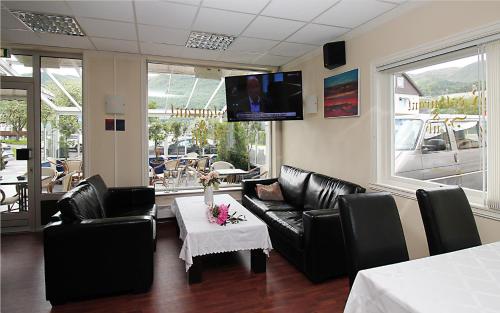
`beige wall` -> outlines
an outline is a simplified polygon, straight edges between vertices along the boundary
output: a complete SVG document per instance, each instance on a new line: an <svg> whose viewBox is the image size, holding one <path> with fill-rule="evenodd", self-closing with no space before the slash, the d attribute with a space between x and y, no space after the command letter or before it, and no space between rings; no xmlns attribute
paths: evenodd
<svg viewBox="0 0 500 313"><path fill-rule="evenodd" d="M142 102L141 65L144 59L140 55L100 52L84 52L84 82L85 86L84 103L86 107L85 117L87 148L85 159L89 176L99 172L109 186L142 185L142 147L143 143L142 126ZM126 130L118 132L105 131L104 127L105 119L114 117L105 113L105 106L106 96L113 94L116 87L116 94L123 97L125 101L125 114L116 118L125 119Z"/></svg>
<svg viewBox="0 0 500 313"><path fill-rule="evenodd" d="M316 52L300 61L284 66L282 70L302 70L304 95L317 95L319 113L306 115L304 121L284 122L282 126L282 162L351 181L367 186L373 179L371 173L373 156L375 152L372 148L373 135L371 122L372 114L370 69L373 62L387 56L392 55L485 25L500 21L500 2L446 2L427 3L373 28L346 41L347 65L332 71L323 68L322 54ZM323 78L354 68L360 68L361 116L353 118L324 119L322 115L323 101ZM396 197L411 257L420 257L428 254L424 231L416 201L409 199ZM483 242L500 241L500 222L476 217Z"/></svg>

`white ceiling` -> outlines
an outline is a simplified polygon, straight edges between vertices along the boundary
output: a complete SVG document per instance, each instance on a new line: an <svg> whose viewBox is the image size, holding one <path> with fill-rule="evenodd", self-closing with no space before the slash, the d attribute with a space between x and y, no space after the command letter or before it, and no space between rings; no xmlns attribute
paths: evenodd
<svg viewBox="0 0 500 313"><path fill-rule="evenodd" d="M1 30L2 40L13 43L135 53L261 65L279 66L301 56L394 8L403 1L397 0L202 0L152 1L67 1L2 1ZM32 32L8 11L17 9L29 11L75 16L87 37L76 37ZM201 31L235 35L236 39L227 51L211 51L184 47L190 31Z"/></svg>

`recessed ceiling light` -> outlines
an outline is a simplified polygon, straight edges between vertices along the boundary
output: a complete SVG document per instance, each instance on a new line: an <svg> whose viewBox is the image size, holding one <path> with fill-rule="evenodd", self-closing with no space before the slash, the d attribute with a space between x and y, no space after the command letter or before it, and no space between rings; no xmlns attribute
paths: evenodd
<svg viewBox="0 0 500 313"><path fill-rule="evenodd" d="M38 13L22 11L10 11L15 16L32 30L35 32L42 32L58 34L77 36L85 36L84 32L83 32L78 24L74 18L70 16L62 16L50 14Z"/></svg>
<svg viewBox="0 0 500 313"><path fill-rule="evenodd" d="M186 43L186 47L213 50L226 50L233 41L234 41L235 37L233 36L221 34L198 32L193 31L190 34L188 39Z"/></svg>

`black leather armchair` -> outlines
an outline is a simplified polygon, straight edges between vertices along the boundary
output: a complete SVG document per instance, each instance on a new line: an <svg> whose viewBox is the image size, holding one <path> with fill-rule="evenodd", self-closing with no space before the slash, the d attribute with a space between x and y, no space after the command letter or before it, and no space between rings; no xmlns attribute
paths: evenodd
<svg viewBox="0 0 500 313"><path fill-rule="evenodd" d="M409 259L408 252L402 227L397 207L393 197L388 193L365 193L367 194L345 195L339 197L341 223L345 241L349 271L349 275L350 285L352 286L357 273L361 270L410 260Z"/></svg>
<svg viewBox="0 0 500 313"><path fill-rule="evenodd" d="M70 301L129 292L146 292L153 282L153 257L155 245L156 211L154 193L152 189L144 187L120 188L107 188L99 175L90 178L63 196L57 204L60 214L53 218L54 222L47 225L44 230L44 246L46 297L53 305Z"/></svg>
<svg viewBox="0 0 500 313"><path fill-rule="evenodd" d="M243 181L243 205L261 219L268 225L273 247L304 273L312 282L320 282L333 277L341 276L346 273L345 254L337 202L337 195L364 192L365 189L355 184L315 173L284 165L278 178L246 180ZM279 182L285 201L265 201L258 199L255 189L256 184L269 184Z"/></svg>
<svg viewBox="0 0 500 313"><path fill-rule="evenodd" d="M472 211L467 198L463 190L457 186L451 186L425 190L419 189L416 193L425 230L429 248L430 255L440 254L481 245L481 241Z"/></svg>

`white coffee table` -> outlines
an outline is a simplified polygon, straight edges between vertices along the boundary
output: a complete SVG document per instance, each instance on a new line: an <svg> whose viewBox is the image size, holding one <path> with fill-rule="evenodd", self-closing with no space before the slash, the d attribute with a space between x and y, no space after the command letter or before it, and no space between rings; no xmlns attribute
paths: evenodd
<svg viewBox="0 0 500 313"><path fill-rule="evenodd" d="M236 224L229 223L225 226L209 223L207 207L202 196L176 198L172 206L172 211L176 217L179 228L179 234L183 243L179 258L185 261L189 283L201 282L202 276L202 266L200 256L217 253L251 250L251 268L254 273L266 272L266 258L272 248L271 242L266 224L259 219L228 194L218 194L214 196L214 204L230 204L229 214L237 211L237 215L244 214L247 220Z"/></svg>

